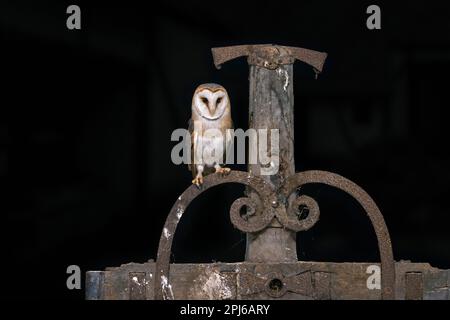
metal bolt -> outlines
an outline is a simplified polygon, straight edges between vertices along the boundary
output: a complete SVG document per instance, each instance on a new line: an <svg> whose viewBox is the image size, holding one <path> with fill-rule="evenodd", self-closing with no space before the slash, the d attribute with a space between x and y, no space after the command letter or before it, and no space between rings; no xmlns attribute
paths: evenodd
<svg viewBox="0 0 450 320"><path fill-rule="evenodd" d="M272 201L272 206L273 208L277 208L278 206L278 202L275 200Z"/></svg>

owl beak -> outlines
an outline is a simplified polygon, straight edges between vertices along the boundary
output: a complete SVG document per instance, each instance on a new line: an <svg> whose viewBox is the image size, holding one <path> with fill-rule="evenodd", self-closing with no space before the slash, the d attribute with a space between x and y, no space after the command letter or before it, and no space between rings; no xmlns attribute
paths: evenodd
<svg viewBox="0 0 450 320"><path fill-rule="evenodd" d="M216 106L210 103L208 107L209 107L210 114L213 115L214 115L214 114L216 110Z"/></svg>

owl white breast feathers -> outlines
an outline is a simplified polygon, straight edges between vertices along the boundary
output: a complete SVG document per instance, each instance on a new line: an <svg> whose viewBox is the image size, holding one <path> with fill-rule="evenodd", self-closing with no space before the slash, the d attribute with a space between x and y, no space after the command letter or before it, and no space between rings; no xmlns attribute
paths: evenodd
<svg viewBox="0 0 450 320"><path fill-rule="evenodd" d="M229 172L230 168L222 168L221 165L225 163L225 151L231 144L231 137L227 130L233 128L233 123L231 117L231 109L229 97L227 92L223 86L212 83L209 83L198 86L194 93L192 100L192 114L189 123L189 130L191 137L191 163L188 167L192 172L194 178L191 182L199 187L203 182L203 176L215 172L225 174Z"/></svg>

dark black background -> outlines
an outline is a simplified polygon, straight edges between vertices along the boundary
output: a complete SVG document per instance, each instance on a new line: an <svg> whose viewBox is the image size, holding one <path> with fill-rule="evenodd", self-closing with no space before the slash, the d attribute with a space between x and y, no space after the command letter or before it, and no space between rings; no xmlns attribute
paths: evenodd
<svg viewBox="0 0 450 320"><path fill-rule="evenodd" d="M450 245L448 201L450 172L447 152L448 120L448 73L450 69L450 14L443 1L398 2L308 1L239 3L212 1L199 4L168 0L161 4L118 3L82 1L2 1L0 8L1 53L0 138L0 181L5 197L1 200L2 284L1 295L6 298L83 298L84 290L69 291L66 287L66 267L75 263L85 272L129 262L143 262L155 257L160 233L166 216L179 194L190 185L191 175L185 166L175 166L170 160L172 130L187 126L192 94L198 84L216 81L227 88L232 102L232 114L236 127L246 129L248 120L248 69L245 59L228 62L220 71L214 68L209 48L223 45L270 43L303 47L328 52L329 56L322 75L316 81L311 67L299 63L295 64L295 145L297 170L318 169L336 172L358 183L374 198L383 213L392 238L395 259L429 263L439 268L450 268ZM309 231L298 235L298 255L301 260L341 261L375 261L379 259L375 236L364 212L346 195L326 187L314 186L307 191L321 203L321 221ZM175 237L172 260L179 262L242 261L245 249L245 236L233 229L228 217L228 206L242 193L242 186L220 186L203 195L188 209ZM367 30L366 25L366 7L372 3L381 5L383 30ZM77 3L81 8L82 30L66 29L66 7Z"/></svg>

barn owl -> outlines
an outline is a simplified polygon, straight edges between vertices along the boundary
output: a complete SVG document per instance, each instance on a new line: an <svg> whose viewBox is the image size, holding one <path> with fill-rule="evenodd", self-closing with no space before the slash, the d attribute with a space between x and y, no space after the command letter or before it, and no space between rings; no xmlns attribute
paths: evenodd
<svg viewBox="0 0 450 320"><path fill-rule="evenodd" d="M228 94L224 87L220 85L212 83L208 83L198 86L194 93L192 100L192 114L189 123L189 132L191 136L191 163L189 167L193 175L192 183L199 187L203 182L203 176L215 172L223 174L229 173L230 169L221 167L225 160L225 152L232 142L231 136L227 133L227 129L233 129L233 123L231 117L231 108ZM213 155L212 157L207 155Z"/></svg>

